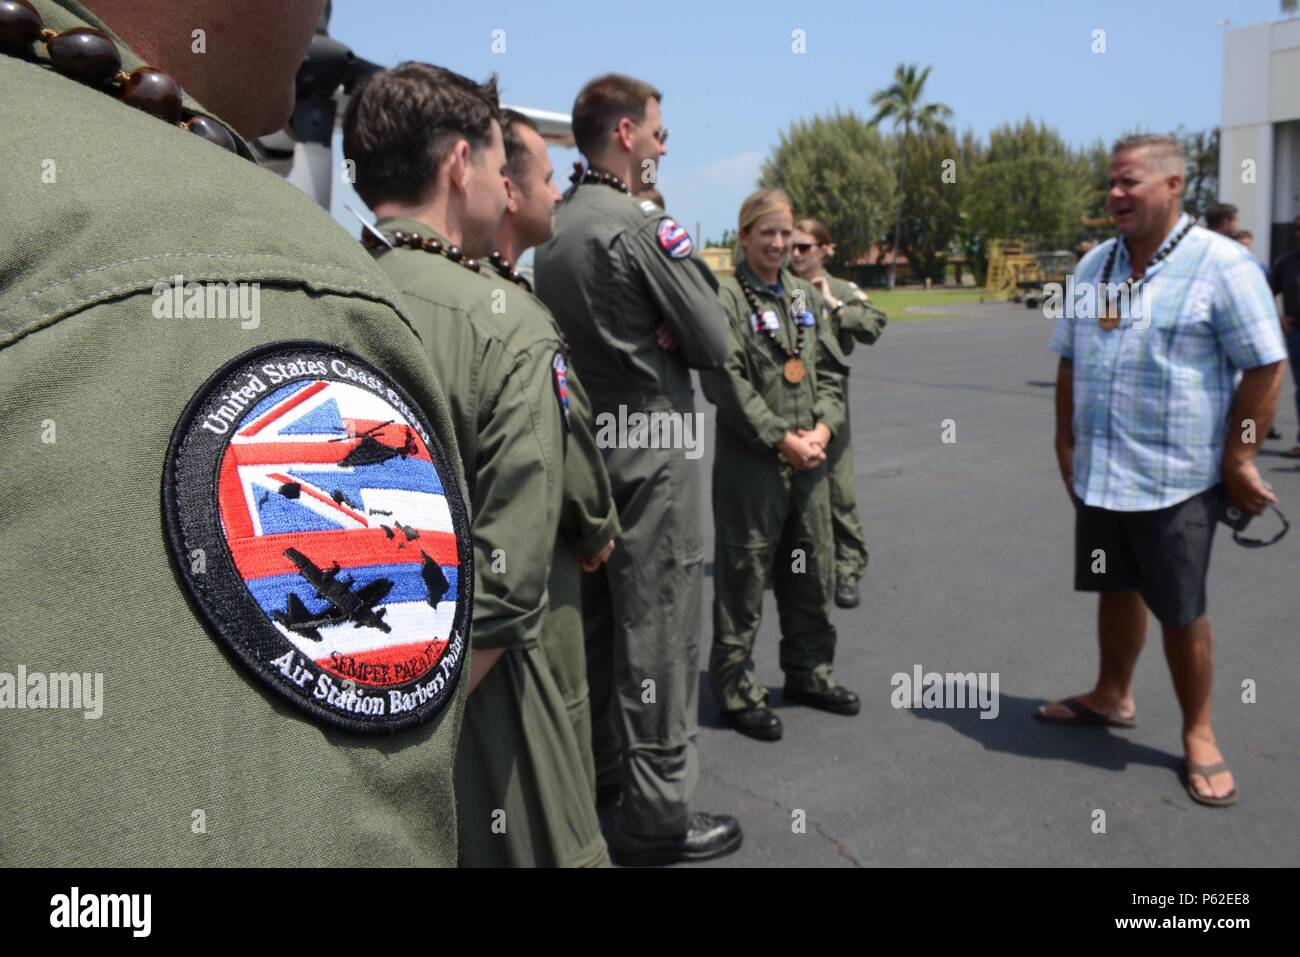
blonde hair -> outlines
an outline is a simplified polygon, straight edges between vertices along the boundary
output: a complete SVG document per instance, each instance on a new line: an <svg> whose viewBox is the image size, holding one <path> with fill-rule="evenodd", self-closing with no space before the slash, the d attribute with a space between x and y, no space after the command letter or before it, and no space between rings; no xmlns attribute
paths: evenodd
<svg viewBox="0 0 1300 957"><path fill-rule="evenodd" d="M793 219L794 208L789 196L779 188L758 190L747 197L741 205L738 217L739 231L745 232L764 216L783 210L789 211Z"/></svg>

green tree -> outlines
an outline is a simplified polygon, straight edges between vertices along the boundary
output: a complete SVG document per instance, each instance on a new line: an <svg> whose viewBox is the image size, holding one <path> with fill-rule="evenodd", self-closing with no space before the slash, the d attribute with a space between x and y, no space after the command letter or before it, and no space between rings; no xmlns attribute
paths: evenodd
<svg viewBox="0 0 1300 957"><path fill-rule="evenodd" d="M977 284L983 285L986 276L988 252L986 239L979 230L971 209L974 184L978 184L987 156L986 144L968 129L963 135L959 145L959 182L963 182L962 207L957 233L957 241Z"/></svg>
<svg viewBox="0 0 1300 957"><path fill-rule="evenodd" d="M897 231L899 252L909 261L913 275L920 279L929 278L939 283L943 282L948 251L958 237L962 224L962 208L973 170L966 168L961 147L955 135L946 128L916 130L907 145L906 167L916 172L905 196ZM894 136L891 144L896 153L903 148L903 136Z"/></svg>
<svg viewBox="0 0 1300 957"><path fill-rule="evenodd" d="M1090 219L1103 219L1109 216L1107 197L1109 185L1110 149L1099 139L1091 145L1082 149L1082 160L1086 167L1087 189L1084 206L1084 215Z"/></svg>
<svg viewBox="0 0 1300 957"><path fill-rule="evenodd" d="M734 252L738 245L738 233L733 229L729 228L725 228L720 239L712 240L707 240L704 245L707 247L715 247L730 248Z"/></svg>
<svg viewBox="0 0 1300 957"><path fill-rule="evenodd" d="M798 216L816 218L827 225L837 247L831 268L840 268L859 259L879 239L885 228L892 196L891 176L886 164L887 148L878 131L853 112L836 111L835 115L796 121L782 137L761 170L760 186L782 188L790 195Z"/></svg>
<svg viewBox="0 0 1300 957"><path fill-rule="evenodd" d="M1218 201L1219 178L1220 129L1216 127L1204 131L1186 132L1181 127L1172 134L1179 138L1187 155L1188 163L1184 196L1184 211L1199 219L1210 206Z"/></svg>
<svg viewBox="0 0 1300 957"><path fill-rule="evenodd" d="M896 128L901 125L903 129L903 140L898 165L897 210L892 248L899 249L905 191L905 172L913 126L919 131L929 132L943 129L945 120L953 115L951 109L942 103L922 103L924 87L932 68L920 69L917 64L899 65L895 68L894 81L890 86L872 94L870 102L877 109L870 125L876 126L885 119L892 119ZM891 260L888 285L892 289L895 284L895 261Z"/></svg>
<svg viewBox="0 0 1300 957"><path fill-rule="evenodd" d="M1088 156L1066 144L1056 130L1027 119L1017 124L1000 126L990 132L988 146L968 195L966 227L978 235L985 247L994 239L1027 237L1040 243L1069 247L1087 231L1081 220L1095 198Z"/></svg>

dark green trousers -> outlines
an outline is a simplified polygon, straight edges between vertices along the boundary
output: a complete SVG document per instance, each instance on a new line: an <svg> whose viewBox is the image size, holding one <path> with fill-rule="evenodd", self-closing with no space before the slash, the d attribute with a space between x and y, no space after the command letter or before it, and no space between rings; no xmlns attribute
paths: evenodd
<svg viewBox="0 0 1300 957"><path fill-rule="evenodd" d="M779 659L787 685L806 691L828 688L837 634L828 617L833 587L833 545L827 465L808 472L797 472L780 460L776 452L758 454L721 426L713 475L713 504L715 528L714 632L709 671L714 693L724 711L741 710L766 703L766 689L757 681L752 656L754 640L760 625L764 587L770 576L773 581L781 632Z"/></svg>
<svg viewBox="0 0 1300 957"><path fill-rule="evenodd" d="M699 672L698 653L702 622L703 553L700 533L702 486L699 462L686 459L682 449L610 449L605 457L623 530L609 562L596 573L583 576L583 607L592 716L592 737L597 780L602 787L618 781L622 796L621 827L629 833L646 836L681 835L689 828L690 806L698 779L696 744Z"/></svg>
<svg viewBox="0 0 1300 957"><path fill-rule="evenodd" d="M829 478L831 517L835 547L835 582L858 579L865 572L869 558L864 532L857 510L850 416L847 410L847 393L848 385L846 380L846 414L844 426L834 437L827 451Z"/></svg>

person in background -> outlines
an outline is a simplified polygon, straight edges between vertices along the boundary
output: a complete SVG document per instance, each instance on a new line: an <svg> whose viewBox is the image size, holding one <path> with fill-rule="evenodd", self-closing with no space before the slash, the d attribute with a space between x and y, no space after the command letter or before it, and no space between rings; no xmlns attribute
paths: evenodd
<svg viewBox="0 0 1300 957"><path fill-rule="evenodd" d="M757 679L752 648L760 625L765 582L773 580L781 633L780 665L785 677L784 700L850 716L861 710L858 696L831 678L837 633L829 618L834 580L834 538L831 524L827 450L844 425L843 383L846 366L827 324L818 318L824 305L816 287L795 275L786 265L795 224L792 203L784 191L764 188L746 198L737 217L742 258L734 274L721 282L720 297L730 322L731 351L722 369L701 372L701 386L717 410L717 442L712 485L715 538L714 636L709 665L710 681L726 722L744 735L771 742L783 736L781 719L767 706L768 691Z"/></svg>
<svg viewBox="0 0 1300 957"><path fill-rule="evenodd" d="M692 806L699 773L697 746L698 644L702 628L703 544L700 529L702 482L699 465L680 448L644 448L620 441L603 449L622 528L617 547L606 564L583 579L583 607L592 708L593 746L601 802L612 811L605 834L616 864L656 865L718 857L736 851L744 837L735 817L696 811ZM557 211L555 236L535 251L537 291L564 331L596 416L635 412L695 415L691 369L719 367L727 355L727 320L716 296L716 280L696 255L687 231L652 201L631 196L630 184L649 182L667 148L658 89L622 74L605 74L587 83L575 99L571 117L575 142L586 162ZM662 333L666 323L674 346L666 350Z"/></svg>
<svg viewBox="0 0 1300 957"><path fill-rule="evenodd" d="M563 345L557 329L529 305L528 294L513 283L499 284L488 266L510 198L495 78L482 85L444 68L422 63L407 63L369 75L348 103L343 132L344 155L357 164L356 191L380 219L366 238L379 267L398 289L427 350L426 361L447 392L469 493L475 564L469 690L455 772L461 866L599 866L608 860L592 801L580 800L587 790L582 758L543 643L547 593L562 501L566 407L555 376Z"/></svg>
<svg viewBox="0 0 1300 957"><path fill-rule="evenodd" d="M562 694L587 779L587 788L553 796L558 801L572 802L592 812L572 815L572 820L594 822L596 783L592 745L591 716L581 606L582 573L599 570L614 550L620 526L604 460L590 428L590 404L566 352L552 363L556 389L567 393L566 432L564 439L564 486L559 529L547 588L548 604L542 639L555 684ZM490 261L497 284L514 283L525 290L523 307L560 335L555 319L537 297L527 294L528 283L512 269L528 250L552 238L559 193L554 184L552 166L545 143L535 123L525 115L508 109L502 111L503 137L507 157L506 178L508 201ZM580 833L577 845L583 847L588 840Z"/></svg>
<svg viewBox="0 0 1300 957"><path fill-rule="evenodd" d="M1229 238L1233 238L1237 231L1238 208L1234 205L1229 203L1218 203L1209 207L1205 214L1207 228Z"/></svg>
<svg viewBox="0 0 1300 957"><path fill-rule="evenodd" d="M1269 277L1269 270L1266 264L1253 255L1253 234L1251 231L1242 229L1234 233L1232 238L1244 247L1250 252L1254 260L1260 267L1263 271L1267 281Z"/></svg>
<svg viewBox="0 0 1300 957"><path fill-rule="evenodd" d="M821 315L846 358L858 343L875 344L886 323L886 315L870 302L868 296L855 283L829 275L824 269L826 260L835 254L828 228L816 219L801 219L796 224L791 243L791 265L796 275L812 284L821 296L823 307ZM868 564L869 555L856 501L853 453L851 445L851 419L848 403L848 380L844 382L845 422L827 450L832 518L835 543L835 602L839 607L852 608L859 604L859 581Z"/></svg>
<svg viewBox="0 0 1300 957"><path fill-rule="evenodd" d="M1192 801L1218 807L1236 803L1238 790L1215 737L1211 719L1214 637L1207 611L1207 575L1213 536L1226 501L1255 516L1276 499L1254 465L1258 446L1248 422L1266 430L1276 410L1286 354L1268 287L1241 245L1199 227L1181 209L1187 159L1176 138L1138 135L1117 142L1112 152L1107 202L1119 235L1096 248L1077 266L1078 283L1141 283L1150 305L1136 322L1122 299L1101 304L1098 315L1065 315L1058 321L1050 346L1060 356L1056 392L1056 450L1060 472L1076 514L1075 589L1100 593L1097 625L1101 664L1093 690L1040 707L1036 718L1054 724L1134 728L1133 673L1146 636L1149 608L1161 624L1165 654L1181 710L1186 789Z"/></svg>
<svg viewBox="0 0 1300 957"><path fill-rule="evenodd" d="M1289 356L1296 391L1295 400L1298 418L1300 415L1300 214L1294 220L1293 246L1290 251L1275 260L1270 271L1270 287L1273 293L1282 297L1281 323ZM1300 440L1296 445L1282 454L1285 458L1300 459Z"/></svg>

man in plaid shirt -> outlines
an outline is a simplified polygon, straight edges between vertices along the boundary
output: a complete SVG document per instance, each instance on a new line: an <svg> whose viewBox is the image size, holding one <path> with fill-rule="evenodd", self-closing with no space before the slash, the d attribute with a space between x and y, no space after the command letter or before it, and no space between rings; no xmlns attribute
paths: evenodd
<svg viewBox="0 0 1300 957"><path fill-rule="evenodd" d="M1118 142L1112 154L1107 202L1120 236L1093 249L1078 265L1075 290L1097 289L1097 305L1068 303L1050 345L1060 356L1056 393L1056 448L1061 475L1076 507L1075 590L1100 592L1099 619L1100 669L1094 690L1040 708L1037 717L1051 723L1134 727L1132 676L1146 633L1148 607L1161 623L1165 652L1182 712L1188 795L1214 807L1235 803L1238 794L1211 727L1213 635L1206 609L1206 574L1217 517L1228 500L1254 515L1275 499L1253 464L1258 440L1268 433L1280 394L1286 353L1272 296L1261 271L1240 244L1195 225L1181 210L1186 159L1173 137L1140 135ZM1140 282L1137 292L1108 309L1107 289L1118 283Z"/></svg>

